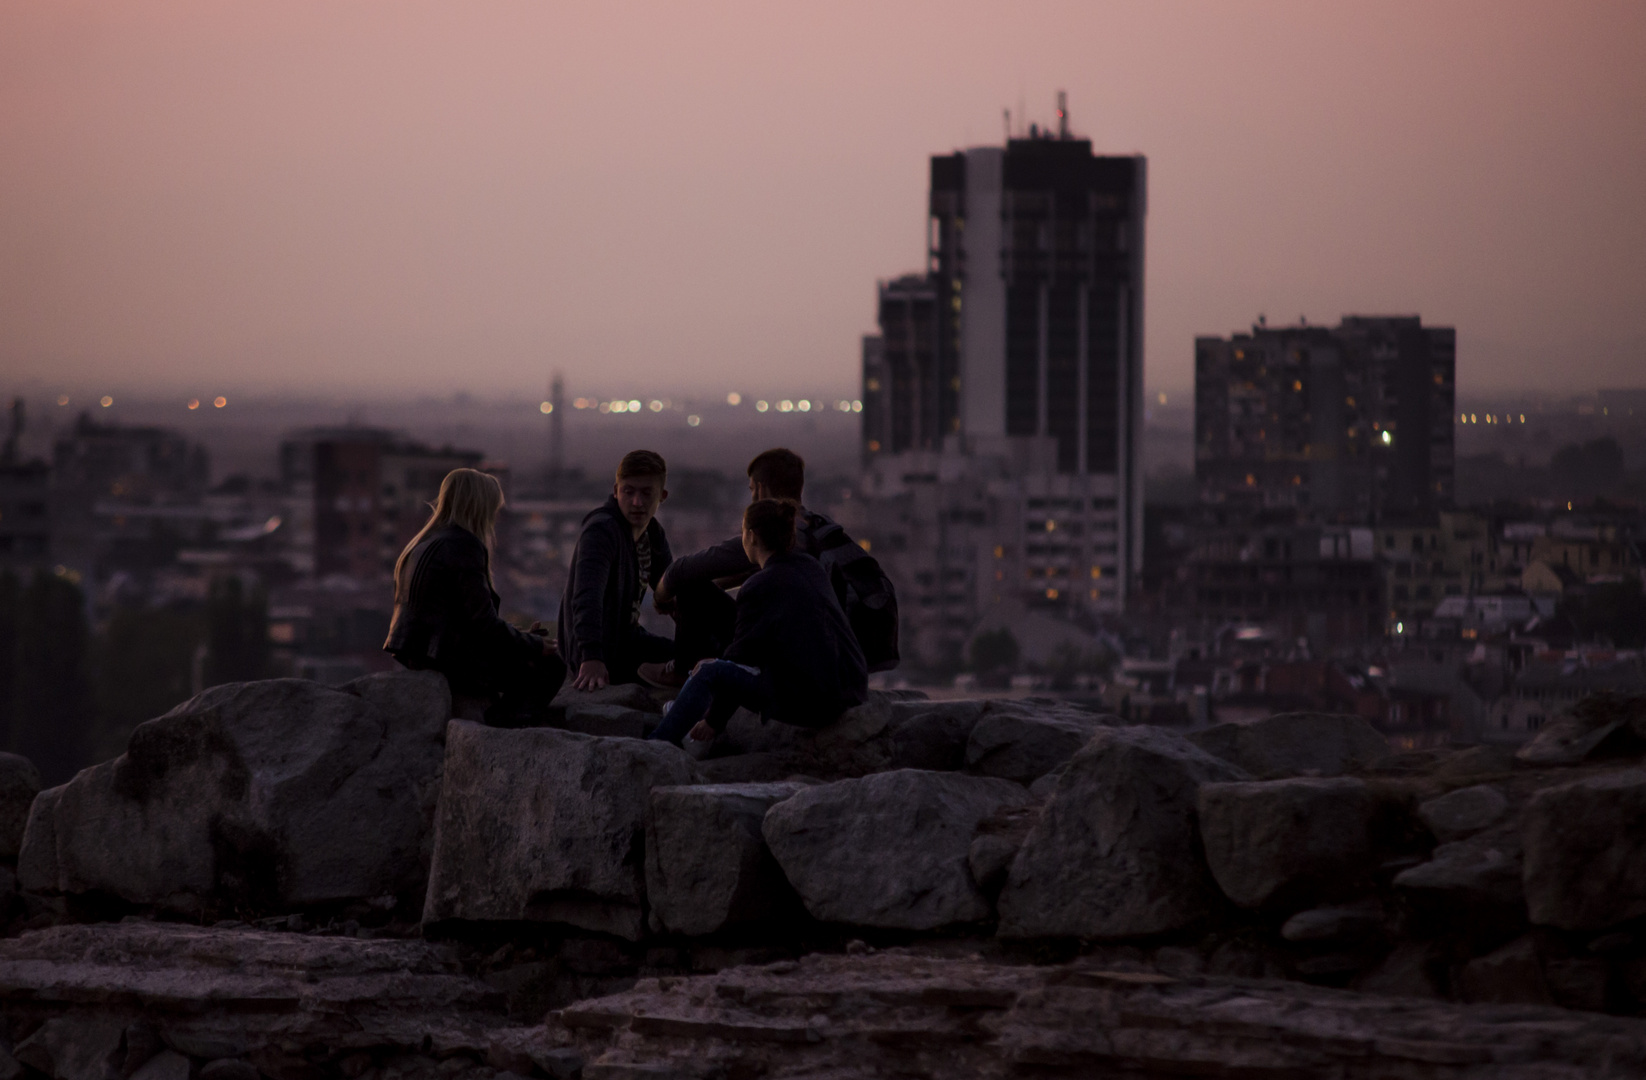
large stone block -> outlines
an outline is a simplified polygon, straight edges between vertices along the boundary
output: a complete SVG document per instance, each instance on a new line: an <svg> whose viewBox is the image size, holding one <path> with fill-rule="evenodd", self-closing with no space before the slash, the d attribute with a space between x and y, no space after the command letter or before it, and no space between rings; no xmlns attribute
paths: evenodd
<svg viewBox="0 0 1646 1080"><path fill-rule="evenodd" d="M1193 923L1222 902L1200 855L1196 823L1197 792L1202 783L1247 779L1241 770L1200 750L1181 736L1154 727L1103 728L1070 760L1059 777L1047 805L1014 859L999 901L1001 936L1018 938L1067 936L1115 938L1167 932Z"/></svg>
<svg viewBox="0 0 1646 1080"><path fill-rule="evenodd" d="M227 906L244 911L273 911L350 899L420 895L426 877L450 699L446 681L436 673L370 675L338 689L292 679L223 685L208 691L135 729L125 754L79 775L35 800L19 860L23 888L34 892L103 893L128 901L193 914Z"/></svg>
<svg viewBox="0 0 1646 1080"><path fill-rule="evenodd" d="M1509 808L1508 799L1495 787L1483 784L1459 789L1423 802L1418 809L1419 816L1440 843L1448 843L1463 839L1497 823Z"/></svg>
<svg viewBox="0 0 1646 1080"><path fill-rule="evenodd" d="M646 892L656 929L688 935L706 935L733 928L769 922L798 908L798 899L768 849L762 833L762 821L771 806L806 788L798 782L655 788L651 793L646 823Z"/></svg>
<svg viewBox="0 0 1646 1080"><path fill-rule="evenodd" d="M966 749L966 764L975 773L1008 779L1027 785L1065 763L1101 728L1119 723L1116 718L1054 703L1002 701L991 702L973 727Z"/></svg>
<svg viewBox="0 0 1646 1080"><path fill-rule="evenodd" d="M926 930L987 919L991 909L968 869L968 851L980 823L1004 806L1026 802L1029 797L1021 786L1002 780L919 770L900 770L809 788L773 806L764 819L763 833L780 866L814 917L827 922L911 930Z"/></svg>
<svg viewBox="0 0 1646 1080"><path fill-rule="evenodd" d="M27 821L33 801L43 787L41 776L35 766L27 758L14 754L0 752L0 857L13 858L19 854Z"/></svg>
<svg viewBox="0 0 1646 1080"><path fill-rule="evenodd" d="M1205 784L1199 791L1199 822L1207 862L1221 890L1237 905L1250 909L1299 909L1318 902L1345 899L1369 887L1374 854L1373 831L1379 803L1363 781L1344 777L1327 779L1301 778L1262 782Z"/></svg>
<svg viewBox="0 0 1646 1080"><path fill-rule="evenodd" d="M424 911L425 923L444 920L556 922L636 940L643 931L645 813L653 788L688 785L696 780L691 761L682 750L665 743L622 738L605 738L547 728L500 730L452 720L447 737L445 773L436 822L435 848Z"/></svg>
<svg viewBox="0 0 1646 1080"><path fill-rule="evenodd" d="M1646 769L1629 769L1539 791L1529 802L1522 818L1523 878L1528 915L1533 923L1576 931L1600 930L1646 914Z"/></svg>
<svg viewBox="0 0 1646 1080"><path fill-rule="evenodd" d="M1348 714L1290 713L1275 715L1250 724L1221 724L1190 734L1188 739L1207 752L1232 763L1258 779L1272 779L1295 776L1337 776L1372 768L1388 760L1393 754L1385 738L1363 718Z"/></svg>

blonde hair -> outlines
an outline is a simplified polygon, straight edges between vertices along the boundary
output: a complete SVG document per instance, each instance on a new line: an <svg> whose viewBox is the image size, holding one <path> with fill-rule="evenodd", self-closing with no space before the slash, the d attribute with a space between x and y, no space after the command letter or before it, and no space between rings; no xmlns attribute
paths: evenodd
<svg viewBox="0 0 1646 1080"><path fill-rule="evenodd" d="M442 482L429 519L405 547L396 561L394 573L397 599L406 586L402 576L408 557L415 547L431 533L449 524L460 526L476 536L490 551L494 544L496 518L504 503L502 488L496 477L470 468L460 468L449 472ZM490 585L491 572L488 560L487 577Z"/></svg>

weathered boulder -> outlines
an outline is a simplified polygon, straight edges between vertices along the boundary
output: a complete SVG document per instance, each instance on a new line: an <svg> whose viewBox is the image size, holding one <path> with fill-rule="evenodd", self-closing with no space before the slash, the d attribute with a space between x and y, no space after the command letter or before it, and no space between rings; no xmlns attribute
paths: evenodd
<svg viewBox="0 0 1646 1080"><path fill-rule="evenodd" d="M444 920L556 922L637 940L643 931L645 813L651 789L694 783L693 764L679 748L660 742L596 737L549 728L502 730L451 721L424 916L426 924Z"/></svg>
<svg viewBox="0 0 1646 1080"><path fill-rule="evenodd" d="M1496 788L1490 785L1477 785L1453 791L1420 804L1418 814L1439 842L1446 843L1463 839L1493 825L1502 818L1509 806L1508 799Z"/></svg>
<svg viewBox="0 0 1646 1080"><path fill-rule="evenodd" d="M1202 783L1247 779L1241 770L1200 750L1181 736L1155 727L1102 728L1069 762L1047 804L1012 863L999 900L1000 935L1019 938L1065 936L1112 938L1160 933L1189 925L1217 906L1217 889L1201 858L1196 822L1197 792Z"/></svg>
<svg viewBox="0 0 1646 1080"><path fill-rule="evenodd" d="M563 714L552 726L565 730L606 737L642 738L649 724L656 724L658 716L622 705L576 703L566 709Z"/></svg>
<svg viewBox="0 0 1646 1080"><path fill-rule="evenodd" d="M1385 922L1385 914L1380 904L1374 900L1341 906L1313 908L1299 912L1288 919L1281 928L1281 938L1294 943L1347 943L1377 937L1382 933Z"/></svg>
<svg viewBox="0 0 1646 1080"><path fill-rule="evenodd" d="M775 858L813 916L821 921L920 931L987 919L991 908L968 871L968 851L980 822L1004 806L1028 801L1021 786L1002 780L919 770L900 770L808 788L773 806L766 814L762 831Z"/></svg>
<svg viewBox="0 0 1646 1080"><path fill-rule="evenodd" d="M1525 897L1531 922L1567 930L1600 930L1646 914L1646 769L1627 769L1541 790L1528 803L1522 819Z"/></svg>
<svg viewBox="0 0 1646 1080"><path fill-rule="evenodd" d="M1102 728L1119 723L1116 718L1050 702L992 701L973 726L966 748L966 765L975 773L1007 779L1027 785L1064 764Z"/></svg>
<svg viewBox="0 0 1646 1080"><path fill-rule="evenodd" d="M655 715L661 712L661 705L656 696L646 687L637 683L614 684L595 690L586 691L574 689L569 678L551 703L551 711L563 713L594 706L612 706L634 710Z"/></svg>
<svg viewBox="0 0 1646 1080"><path fill-rule="evenodd" d="M1520 843L1515 835L1494 831L1435 847L1429 860L1397 874L1392 884L1415 904L1427 908L1445 908L1482 919L1490 918L1494 908L1524 914Z"/></svg>
<svg viewBox="0 0 1646 1080"><path fill-rule="evenodd" d="M426 879L450 699L445 679L433 672L372 675L335 689L295 678L216 686L134 731L124 755L92 768L36 799L18 861L21 886L36 893L102 893L135 903L197 915L220 907L270 912L343 900L420 894Z"/></svg>
<svg viewBox="0 0 1646 1080"><path fill-rule="evenodd" d="M963 699L948 701L899 701L892 704L888 734L890 742L889 763L892 768L909 768L940 771L957 771L965 768L968 740L979 720L993 703L983 699Z"/></svg>
<svg viewBox="0 0 1646 1080"><path fill-rule="evenodd" d="M987 895L996 896L1004 882L1012 862L1039 816L1043 805L1039 801L1021 805L1007 805L980 823L977 834L968 851L968 864L974 880Z"/></svg>
<svg viewBox="0 0 1646 1080"><path fill-rule="evenodd" d="M1625 695L1602 693L1583 698L1571 710L1540 729L1537 735L1516 753L1516 759L1525 765L1552 766L1576 764L1592 757L1633 756L1646 752L1646 695Z"/></svg>
<svg viewBox="0 0 1646 1080"><path fill-rule="evenodd" d="M1550 1005L1551 1001L1534 938L1528 934L1484 956L1476 958L1464 965L1459 978L1459 988L1467 1001L1479 1003Z"/></svg>
<svg viewBox="0 0 1646 1080"><path fill-rule="evenodd" d="M1363 781L1345 776L1327 779L1305 778L1258 782L1205 784L1199 791L1199 823L1208 865L1221 890L1237 905L1250 909L1298 908L1314 901L1345 899L1369 887L1373 858L1373 829L1379 803Z"/></svg>
<svg viewBox="0 0 1646 1080"><path fill-rule="evenodd" d="M35 798L43 788L41 776L35 766L26 758L16 754L0 753L0 858L15 858L20 850L30 809Z"/></svg>
<svg viewBox="0 0 1646 1080"><path fill-rule="evenodd" d="M1373 768L1387 761L1393 754L1385 738L1364 719L1350 714L1299 713L1277 714L1251 724L1221 724L1189 734L1188 739L1212 755L1233 763L1259 780L1298 776L1337 776Z"/></svg>
<svg viewBox="0 0 1646 1080"><path fill-rule="evenodd" d="M806 788L799 782L654 788L650 794L650 807L646 819L646 893L656 928L673 933L701 936L736 927L766 923L799 906L797 899L762 836L762 821L771 806Z"/></svg>

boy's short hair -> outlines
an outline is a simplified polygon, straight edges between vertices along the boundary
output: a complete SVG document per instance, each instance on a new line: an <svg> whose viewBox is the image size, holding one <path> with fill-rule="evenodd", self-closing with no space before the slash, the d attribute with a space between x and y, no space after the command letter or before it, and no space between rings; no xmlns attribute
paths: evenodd
<svg viewBox="0 0 1646 1080"><path fill-rule="evenodd" d="M747 475L755 483L765 488L771 497L799 502L802 497L804 482L804 461L799 455L785 448L773 448L758 455L748 464Z"/></svg>
<svg viewBox="0 0 1646 1080"><path fill-rule="evenodd" d="M617 467L615 480L620 481L629 478L657 476L666 479L666 464L662 456L651 450L634 450L624 455Z"/></svg>

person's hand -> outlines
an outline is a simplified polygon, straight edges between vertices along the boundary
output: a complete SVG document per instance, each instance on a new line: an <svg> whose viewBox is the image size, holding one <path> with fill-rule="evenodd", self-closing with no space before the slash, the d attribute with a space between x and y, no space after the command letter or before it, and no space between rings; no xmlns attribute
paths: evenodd
<svg viewBox="0 0 1646 1080"><path fill-rule="evenodd" d="M715 737L715 729L705 720L701 720L689 731L689 737L693 740L699 742L709 742Z"/></svg>
<svg viewBox="0 0 1646 1080"><path fill-rule="evenodd" d="M713 658L705 658L699 660L693 667L691 674L695 675L705 666L713 661Z"/></svg>
<svg viewBox="0 0 1646 1080"><path fill-rule="evenodd" d="M544 656L553 656L558 654L558 644L556 640L545 637L542 640Z"/></svg>
<svg viewBox="0 0 1646 1080"><path fill-rule="evenodd" d="M609 673L606 666L602 661L594 660L583 661L580 666L576 677L573 682L574 688L584 691L591 691L603 688L609 684Z"/></svg>

